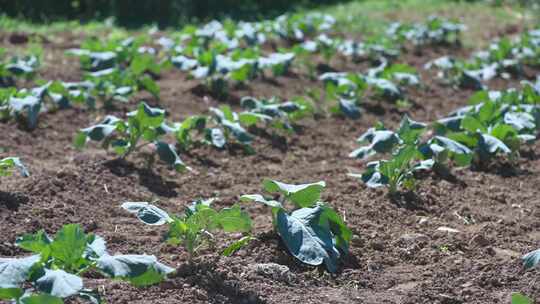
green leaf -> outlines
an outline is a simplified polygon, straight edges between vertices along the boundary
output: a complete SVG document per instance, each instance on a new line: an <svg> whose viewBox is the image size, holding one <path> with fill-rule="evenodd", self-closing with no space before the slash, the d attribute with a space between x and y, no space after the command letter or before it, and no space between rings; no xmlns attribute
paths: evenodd
<svg viewBox="0 0 540 304"><path fill-rule="evenodd" d="M133 73L137 76L142 74L153 64L154 60L154 58L148 54L142 54L135 56L133 60L131 61L130 68Z"/></svg>
<svg viewBox="0 0 540 304"><path fill-rule="evenodd" d="M511 304L533 304L533 303L532 299L520 293L512 293L511 298Z"/></svg>
<svg viewBox="0 0 540 304"><path fill-rule="evenodd" d="M229 130L238 141L243 144L249 145L252 141L252 137L239 123L230 121L228 120L224 120L221 122L224 127Z"/></svg>
<svg viewBox="0 0 540 304"><path fill-rule="evenodd" d="M487 123L489 122L496 116L497 112L497 108L496 104L492 101L488 100L484 102L484 103L480 108L478 112L478 117L481 123Z"/></svg>
<svg viewBox="0 0 540 304"><path fill-rule="evenodd" d="M62 304L64 303L62 299L58 297L47 294L38 294L36 295L31 295L27 297L25 297L20 300L21 304Z"/></svg>
<svg viewBox="0 0 540 304"><path fill-rule="evenodd" d="M257 124L259 121L264 120L271 120L272 118L268 116L260 114L249 112L243 112L238 115L239 121L242 124L249 127L250 126Z"/></svg>
<svg viewBox="0 0 540 304"><path fill-rule="evenodd" d="M107 255L103 255L95 262L97 262L96 266L106 274L114 278L126 279L136 286L145 286L154 284L160 282L168 274L174 272L174 268L169 267L163 264L158 262L156 257L152 255L117 255L113 256Z"/></svg>
<svg viewBox="0 0 540 304"><path fill-rule="evenodd" d="M477 119L473 117L468 115L463 118L461 122L461 127L471 133L482 132L486 130L486 129L482 123L482 122Z"/></svg>
<svg viewBox="0 0 540 304"><path fill-rule="evenodd" d="M303 208L295 211L290 215L286 214L283 210L279 210L277 214L277 230L287 248L292 255L304 263L316 266L324 263L329 271L333 273L337 271L337 263L340 256L333 243L333 235L329 229L320 225L320 216L323 210L320 206L312 208Z"/></svg>
<svg viewBox="0 0 540 304"><path fill-rule="evenodd" d="M143 139L147 141L154 141L158 137L158 133L157 129L150 129L146 128L148 129L144 129L142 135Z"/></svg>
<svg viewBox="0 0 540 304"><path fill-rule="evenodd" d="M129 116L134 117L139 122L142 127L150 127L157 128L163 123L165 111L161 109L157 108L153 108L144 102L141 102L138 107L137 111L129 113Z"/></svg>
<svg viewBox="0 0 540 304"><path fill-rule="evenodd" d="M416 142L421 134L425 131L427 125L423 123L417 122L411 119L406 115L405 115L401 121L399 130L397 132L399 136L402 141L408 144L412 144Z"/></svg>
<svg viewBox="0 0 540 304"><path fill-rule="evenodd" d="M19 298L24 294L24 290L20 288L0 288L0 300L14 300Z"/></svg>
<svg viewBox="0 0 540 304"><path fill-rule="evenodd" d="M224 208L218 212L217 216L217 220L222 228L225 232L249 232L251 229L251 219L247 213L241 209L238 205L234 205L233 207L229 208Z"/></svg>
<svg viewBox="0 0 540 304"><path fill-rule="evenodd" d="M370 129L360 136L357 141L362 142L369 141L371 145L367 146L361 147L350 153L349 157L357 158L361 159L366 158L377 153L386 153L391 152L394 147L400 142L400 138L394 132L386 130L375 130L374 128L370 128Z"/></svg>
<svg viewBox="0 0 540 304"><path fill-rule="evenodd" d="M289 184L282 183L274 180L266 180L263 182L263 186L266 191L271 193L280 192L293 202L293 203L299 207L309 207L314 205L319 199L322 191L326 185L324 181L322 181L315 183L297 185Z"/></svg>
<svg viewBox="0 0 540 304"><path fill-rule="evenodd" d="M490 100L488 91L483 90L475 93L469 98L469 104L471 105L475 105L480 104L486 101Z"/></svg>
<svg viewBox="0 0 540 304"><path fill-rule="evenodd" d="M24 165L19 158L15 157L6 157L8 158L0 159L0 176L5 176L11 174L11 169L14 168L18 169L23 177L28 177L30 174Z"/></svg>
<svg viewBox="0 0 540 304"><path fill-rule="evenodd" d="M160 93L160 88L158 85L150 76L146 75L147 76L142 77L139 81L142 87L156 98L159 99Z"/></svg>
<svg viewBox="0 0 540 304"><path fill-rule="evenodd" d="M223 119L231 121L235 121L234 113L233 113L232 109L228 106L221 106L220 109L223 114Z"/></svg>
<svg viewBox="0 0 540 304"><path fill-rule="evenodd" d="M72 270L77 270L84 263L83 256L87 243L87 236L79 224L69 224L64 226L57 233L53 241L50 245L51 251L51 255L55 260L55 264L60 264L67 268L72 268Z"/></svg>
<svg viewBox="0 0 540 304"><path fill-rule="evenodd" d="M51 241L43 229L34 234L27 234L17 238L16 241L16 245L26 250L36 253L40 254L43 261L46 261L49 257L51 249L50 248Z"/></svg>
<svg viewBox="0 0 540 304"><path fill-rule="evenodd" d="M38 255L34 255L23 258L0 258L0 288L17 288L24 282L25 282L30 274L32 268L35 264L39 262L41 258L39 254Z"/></svg>
<svg viewBox="0 0 540 304"><path fill-rule="evenodd" d="M76 137L75 142L76 147L83 147L88 137L91 141L101 141L110 136L116 129L116 125L102 124L97 125L93 126L87 128L81 129ZM86 135L84 137L80 134ZM83 141L84 138L84 142Z"/></svg>
<svg viewBox="0 0 540 304"><path fill-rule="evenodd" d="M457 132L455 133L448 133L447 137L453 140L463 144L470 148L473 148L477 146L478 142L478 141L477 137L471 135L465 132Z"/></svg>
<svg viewBox="0 0 540 304"><path fill-rule="evenodd" d="M340 249L342 253L348 253L349 244L352 238L352 232L347 226L341 217L337 213L336 211L331 208L327 206L320 206L323 210L320 216L319 225L326 228L330 230L334 236L335 246Z"/></svg>
<svg viewBox="0 0 540 304"><path fill-rule="evenodd" d="M82 279L78 276L68 273L63 270L55 270L45 269L45 273L43 276L36 280L36 285L38 289L46 293L56 297L65 298L77 294L81 291L83 287L83 283Z"/></svg>
<svg viewBox="0 0 540 304"><path fill-rule="evenodd" d="M182 161L176 152L173 146L164 142L159 141L154 143L156 147L158 155L162 161L166 163L177 171L180 172L186 169L187 167Z"/></svg>
<svg viewBox="0 0 540 304"><path fill-rule="evenodd" d="M228 257L230 256L239 250L253 240L257 239L251 236L245 236L240 239L234 242L225 249L222 253L223 256L227 256Z"/></svg>
<svg viewBox="0 0 540 304"><path fill-rule="evenodd" d="M80 149L84 148L85 145L87 140L87 136L85 132L78 131L76 135L73 142L75 148Z"/></svg>

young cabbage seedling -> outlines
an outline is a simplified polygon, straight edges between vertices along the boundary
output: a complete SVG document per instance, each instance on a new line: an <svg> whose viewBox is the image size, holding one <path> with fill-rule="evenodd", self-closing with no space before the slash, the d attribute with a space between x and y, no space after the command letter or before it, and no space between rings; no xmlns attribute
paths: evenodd
<svg viewBox="0 0 540 304"><path fill-rule="evenodd" d="M267 116L251 113L237 113L232 111L230 107L226 106L223 106L219 108L209 108L213 115L213 122L215 123L215 127L210 127L206 129L206 140L214 146L218 148L225 148L231 139L232 138L236 139L237 142L241 144L244 149L247 153L253 154L254 150L251 146L253 137L242 125L242 123L252 123L269 118Z"/></svg>
<svg viewBox="0 0 540 304"><path fill-rule="evenodd" d="M8 176L12 174L14 170L14 169L18 169L21 174L23 177L27 177L30 175L27 169L23 163L21 162L19 158L15 157L8 157L6 158L0 159L0 176Z"/></svg>
<svg viewBox="0 0 540 304"><path fill-rule="evenodd" d="M35 254L24 258L0 258L0 300L10 300L17 304L45 303L50 304L64 303L64 299L78 297L91 303L103 303L98 292L94 290L84 288L83 280L81 275L89 271L97 271L110 278L125 280L136 286L148 286L162 281L169 274L175 270L159 262L154 255L111 255L106 251L105 239L93 234L86 234L78 224L69 224L62 227L57 233L55 237L51 238L42 230L34 234L25 235L17 239L16 244L21 248Z"/></svg>
<svg viewBox="0 0 540 304"><path fill-rule="evenodd" d="M269 193L278 193L282 195L280 200L269 199L260 194L242 195L241 201L250 201L265 204L271 208L274 228L292 255L300 261L309 265L317 266L324 263L329 272L335 273L338 269L338 263L341 258L347 255L352 233L337 212L325 203L320 202L320 195L325 186L323 181L315 183L298 185L287 184L272 180L264 180L263 185L264 190ZM288 201L293 204L293 210L289 212L283 204Z"/></svg>
<svg viewBox="0 0 540 304"><path fill-rule="evenodd" d="M215 244L216 240L214 235L216 231L249 233L251 230L251 220L248 214L237 205L230 208L224 208L218 211L211 207L212 199L208 200L200 200L196 201L186 209L184 215L180 216L169 215L167 212L151 204L144 202L127 202L120 205L126 210L135 214L144 223L150 225L162 225L166 224L170 227L165 239L171 244L182 246L188 252L191 263L194 257L198 255L199 250L205 246ZM230 255L251 240L251 236L247 236L230 245L223 253L225 255Z"/></svg>
<svg viewBox="0 0 540 304"><path fill-rule="evenodd" d="M113 116L108 116L99 124L86 128L80 130L76 136L74 145L78 148L83 148L88 140L101 142L104 149L111 147L122 158L126 158L132 153L138 151L143 147L152 144L155 148L155 152L159 158L177 171L182 171L188 168L180 159L173 146L159 139L168 132L175 132L176 130L168 126L164 120L164 110L150 107L146 103L141 102L136 111L128 113L128 120L122 120ZM144 144L139 142L144 140Z"/></svg>
<svg viewBox="0 0 540 304"><path fill-rule="evenodd" d="M198 142L193 136L193 133L204 134L206 129L206 126L208 118L205 116L198 115L194 115L187 118L182 122L176 126L177 131L175 133L177 141L178 146L181 151L188 151L194 144Z"/></svg>
<svg viewBox="0 0 540 304"><path fill-rule="evenodd" d="M426 125L422 123L414 121L405 116L402 120L399 129L395 132L387 130L380 126L370 129L357 140L360 142L369 141L370 145L362 147L350 153L350 157L363 158L379 153L383 153L392 152L392 158L388 160L381 160L368 163L366 171L362 175L354 174L349 176L358 177L370 188L375 188L384 186L388 187L390 196L394 197L401 189L414 190L416 183L414 173L419 170L425 170L433 168L434 160L429 158L424 160L419 150L420 137L425 131Z"/></svg>
<svg viewBox="0 0 540 304"><path fill-rule="evenodd" d="M487 92L479 92L471 98L472 105L459 109L453 113L453 116L440 120L436 124L437 132L473 151L472 162L479 167L486 167L497 155L505 155L511 162L516 158L522 144L530 142L536 138L537 121L535 117L538 113L536 107L524 103L512 93L502 93L499 98L492 100Z"/></svg>
<svg viewBox="0 0 540 304"><path fill-rule="evenodd" d="M278 98L262 99L257 99L253 97L245 97L241 99L241 105L247 110L239 114L241 122L248 127L257 125L255 124L260 121L264 122L273 129L288 132L293 132L294 130L292 123L295 121L312 113L313 111L312 105L306 101L301 99L296 99L292 101L279 102Z"/></svg>
<svg viewBox="0 0 540 304"><path fill-rule="evenodd" d="M362 175L351 174L351 176L360 177L365 184L371 188L376 188L384 186L388 187L390 196L394 197L401 189L412 190L416 189L416 180L414 176L414 172L421 170L429 170L433 165L433 160L420 161L421 155L415 146L405 146L398 149L392 156L391 160L386 160L376 161L368 163L366 171Z"/></svg>

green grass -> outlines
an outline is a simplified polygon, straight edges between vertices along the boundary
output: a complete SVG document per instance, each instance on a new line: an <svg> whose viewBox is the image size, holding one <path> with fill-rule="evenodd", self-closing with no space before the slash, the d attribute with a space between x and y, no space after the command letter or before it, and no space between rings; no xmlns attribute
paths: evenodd
<svg viewBox="0 0 540 304"><path fill-rule="evenodd" d="M330 6L322 10L337 18L340 30L353 33L379 34L385 30L388 23L396 21L409 22L421 21L432 15L436 15L459 20L467 25L468 29L464 35L464 42L466 46L483 47L490 39L487 34L495 35L509 26L516 25L524 27L540 24L540 12L526 8L522 8L515 5L509 6L493 6L481 1L471 3L442 0L366 0L364 1L352 1L345 4Z"/></svg>
<svg viewBox="0 0 540 304"><path fill-rule="evenodd" d="M27 21L9 17L5 15L0 15L0 30L7 32L17 32L32 33L46 35L62 32L69 32L80 33L78 32L93 33L100 32L109 30L113 27L112 22L93 21L88 23L82 24L78 21L58 21L47 24L41 23L34 23Z"/></svg>

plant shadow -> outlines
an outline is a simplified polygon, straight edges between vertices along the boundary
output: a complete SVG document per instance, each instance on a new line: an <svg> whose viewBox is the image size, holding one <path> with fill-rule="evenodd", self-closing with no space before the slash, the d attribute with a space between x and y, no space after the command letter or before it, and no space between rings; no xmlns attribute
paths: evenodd
<svg viewBox="0 0 540 304"><path fill-rule="evenodd" d="M20 205L28 202L29 198L23 194L18 192L12 193L13 192L8 192L0 191L0 205L3 205L9 210L17 211Z"/></svg>
<svg viewBox="0 0 540 304"><path fill-rule="evenodd" d="M118 158L104 162L104 166L108 168L110 172L120 177L125 177L135 173L138 175L139 180L139 184L145 187L154 194L165 197L175 197L179 194L174 189L180 187L176 182L164 180L163 177L155 173L152 169L146 168L138 168L132 163L123 159Z"/></svg>
<svg viewBox="0 0 540 304"><path fill-rule="evenodd" d="M413 211L419 211L430 212L429 209L425 207L425 203L423 199L414 192L412 191L407 191L405 192L399 192L392 194L388 194L390 201L398 207Z"/></svg>

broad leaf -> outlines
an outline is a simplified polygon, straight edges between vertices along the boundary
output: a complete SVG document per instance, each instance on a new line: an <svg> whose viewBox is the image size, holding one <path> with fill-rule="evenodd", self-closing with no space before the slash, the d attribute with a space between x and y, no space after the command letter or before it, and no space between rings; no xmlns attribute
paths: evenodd
<svg viewBox="0 0 540 304"><path fill-rule="evenodd" d="M217 220L222 228L226 232L249 232L251 229L251 219L247 213L241 209L238 205L234 205L233 207L229 208L225 208L218 212L217 216Z"/></svg>
<svg viewBox="0 0 540 304"><path fill-rule="evenodd" d="M97 261L97 267L110 276L114 278L119 278L128 280L137 286L144 286L154 284L160 282L167 274L172 273L175 269L158 262L156 257L152 255L117 255L113 256L107 255L102 255Z"/></svg>
<svg viewBox="0 0 540 304"><path fill-rule="evenodd" d="M68 273L63 270L55 270L45 269L45 274L36 281L36 286L42 291L53 296L64 298L77 294L81 291L83 287L83 283L82 279L78 276Z"/></svg>
<svg viewBox="0 0 540 304"><path fill-rule="evenodd" d="M133 117L142 125L140 126L157 128L163 123L165 111L161 109L151 107L147 104L145 102L141 102L138 107L137 111L129 113L128 116Z"/></svg>
<svg viewBox="0 0 540 304"><path fill-rule="evenodd" d="M296 205L299 207L309 207L314 205L319 199L322 191L326 185L324 181L322 181L315 183L296 185L291 184L287 184L273 180L265 180L263 183L264 189L268 192L272 193L279 192L286 196L289 199Z"/></svg>
<svg viewBox="0 0 540 304"><path fill-rule="evenodd" d="M98 257L107 254L106 245L106 244L105 240L101 237L96 235L93 241L87 244L87 246L85 250L85 255L87 258Z"/></svg>
<svg viewBox="0 0 540 304"><path fill-rule="evenodd" d="M171 222L172 220L168 213L161 209L157 207L146 202L125 202L120 206L129 212L134 214L144 223L150 225L162 225L168 222Z"/></svg>
<svg viewBox="0 0 540 304"><path fill-rule="evenodd" d="M279 210L277 214L277 229L279 234L292 255L304 263L316 266L324 263L330 272L337 272L337 262L340 256L339 251L334 247L332 235L331 231L326 227L320 226L320 217L323 210L320 206L312 208L303 208L295 211L290 215L286 214L283 210Z"/></svg>
<svg viewBox="0 0 540 304"><path fill-rule="evenodd" d="M50 244L51 252L51 256L56 260L55 264L63 264L67 268L73 268L73 270L78 269L84 262L82 257L87 245L87 236L79 224L69 224L62 227L62 228L55 236L54 241Z"/></svg>
<svg viewBox="0 0 540 304"><path fill-rule="evenodd" d="M27 234L17 238L16 241L16 245L22 248L31 252L40 254L43 260L47 260L50 254L50 245L52 241L47 235L43 229L34 234Z"/></svg>
<svg viewBox="0 0 540 304"><path fill-rule="evenodd" d="M38 263L41 259L40 255L33 255L28 257L22 258L0 258L0 288L18 288L22 283L26 281L34 264Z"/></svg>
<svg viewBox="0 0 540 304"><path fill-rule="evenodd" d="M157 141L155 144L158 155L162 161L166 163L177 171L182 171L187 168L178 155L175 150L173 146L165 142Z"/></svg>
<svg viewBox="0 0 540 304"><path fill-rule="evenodd" d="M512 152L510 148L503 142L497 138L493 136L486 134L480 134L479 141L478 143L481 150L490 154L493 154L497 152L501 152L505 154L509 154Z"/></svg>

